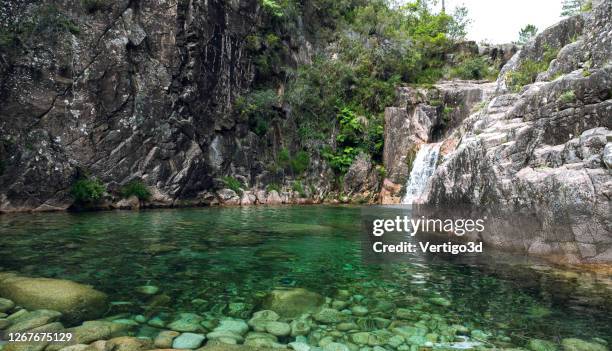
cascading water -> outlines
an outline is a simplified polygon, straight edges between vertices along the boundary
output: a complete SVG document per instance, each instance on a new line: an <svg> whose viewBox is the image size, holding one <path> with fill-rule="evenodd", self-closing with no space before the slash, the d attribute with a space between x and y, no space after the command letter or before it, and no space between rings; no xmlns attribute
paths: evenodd
<svg viewBox="0 0 612 351"><path fill-rule="evenodd" d="M441 143L434 143L432 144L423 144L420 148L413 163L413 166L408 180L406 184L406 192L402 200L402 204L413 204L418 203L421 201L428 184L429 180L436 168Z"/></svg>

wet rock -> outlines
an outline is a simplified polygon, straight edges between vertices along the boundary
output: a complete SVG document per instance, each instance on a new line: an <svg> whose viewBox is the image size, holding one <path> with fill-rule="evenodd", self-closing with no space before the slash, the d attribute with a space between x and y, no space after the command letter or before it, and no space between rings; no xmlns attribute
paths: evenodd
<svg viewBox="0 0 612 351"><path fill-rule="evenodd" d="M219 330L208 333L206 336L208 340L217 340L221 341L227 344L230 339L234 341L229 342L229 343L234 344L243 342L244 338L240 334L227 330Z"/></svg>
<svg viewBox="0 0 612 351"><path fill-rule="evenodd" d="M113 351L141 351L151 349L153 345L151 340L125 336L123 337L119 337L108 340L106 344L106 350Z"/></svg>
<svg viewBox="0 0 612 351"><path fill-rule="evenodd" d="M85 344L75 344L77 345L73 345L62 348L60 351L84 351L91 347L90 346Z"/></svg>
<svg viewBox="0 0 612 351"><path fill-rule="evenodd" d="M301 319L297 319L293 320L290 324L291 328L291 336L293 337L306 335L310 332L311 328L311 324L309 320L304 318L299 318Z"/></svg>
<svg viewBox="0 0 612 351"><path fill-rule="evenodd" d="M399 308L395 310L394 315L395 313L396 318L401 319L413 319L414 317L414 313L412 310L404 308Z"/></svg>
<svg viewBox="0 0 612 351"><path fill-rule="evenodd" d="M146 285L144 286L140 286L136 288L136 291L141 294L146 295L154 295L158 293L159 291L159 287L150 285Z"/></svg>
<svg viewBox="0 0 612 351"><path fill-rule="evenodd" d="M349 348L345 345L341 343L334 342L330 342L332 343L329 343L324 347L323 348L324 351L350 351Z"/></svg>
<svg viewBox="0 0 612 351"><path fill-rule="evenodd" d="M167 349L172 347L173 340L178 336L180 335L180 332L165 330L160 332L159 333L154 340L154 346L161 349Z"/></svg>
<svg viewBox="0 0 612 351"><path fill-rule="evenodd" d="M147 324L153 327L158 328L164 328L166 324L164 320L158 316L156 316L147 321Z"/></svg>
<svg viewBox="0 0 612 351"><path fill-rule="evenodd" d="M434 304L445 307L447 307L451 305L451 302L448 300L444 298L440 297L434 297L436 298L431 298L429 301Z"/></svg>
<svg viewBox="0 0 612 351"><path fill-rule="evenodd" d="M317 321L321 323L327 324L338 323L346 319L346 316L339 311L334 309L323 307L312 316Z"/></svg>
<svg viewBox="0 0 612 351"><path fill-rule="evenodd" d="M557 351L557 347L555 343L549 341L538 339L531 339L528 344L527 346L529 350L534 351Z"/></svg>
<svg viewBox="0 0 612 351"><path fill-rule="evenodd" d="M14 308L15 306L14 302L8 299L2 298L0 298L0 312L5 313L3 312L7 312Z"/></svg>
<svg viewBox="0 0 612 351"><path fill-rule="evenodd" d="M262 332L265 331L266 324L270 321L277 321L280 317L276 312L269 310L263 310L254 313L252 318L248 321L248 325L258 332Z"/></svg>
<svg viewBox="0 0 612 351"><path fill-rule="evenodd" d="M24 308L33 310L40 309L48 309L61 312L63 320L69 323L74 323L81 320L94 319L102 315L107 310L107 295L94 289L89 286L66 280L39 278L13 277L0 282L0 295L10 299Z"/></svg>
<svg viewBox="0 0 612 351"><path fill-rule="evenodd" d="M584 340L576 338L566 338L561 341L563 351L607 351L607 347L603 345L596 343L592 342L588 342Z"/></svg>
<svg viewBox="0 0 612 351"><path fill-rule="evenodd" d="M339 323L336 327L337 330L342 331L346 331L355 330L359 329L358 325L352 322L342 322L344 323Z"/></svg>
<svg viewBox="0 0 612 351"><path fill-rule="evenodd" d="M176 349L195 349L199 347L205 339L204 335L192 333L183 333L177 337L173 340L172 347Z"/></svg>
<svg viewBox="0 0 612 351"><path fill-rule="evenodd" d="M11 325L11 321L7 319L0 319L0 330L5 329L9 326Z"/></svg>
<svg viewBox="0 0 612 351"><path fill-rule="evenodd" d="M57 320L61 317L61 313L56 311L46 310L35 310L37 311L30 312L13 321L10 327L5 330L9 333L14 332L21 332L28 331L35 328L48 324Z"/></svg>
<svg viewBox="0 0 612 351"><path fill-rule="evenodd" d="M243 335L249 330L249 326L245 321L241 320L224 319L220 321L219 325L213 331L228 331L239 335Z"/></svg>
<svg viewBox="0 0 612 351"><path fill-rule="evenodd" d="M368 314L369 312L369 311L366 307L357 305L355 307L354 305L351 309L352 314L356 316L364 316Z"/></svg>
<svg viewBox="0 0 612 351"><path fill-rule="evenodd" d="M290 347L290 348L296 351L310 351L311 347L307 343L301 342L292 342L287 345Z"/></svg>
<svg viewBox="0 0 612 351"><path fill-rule="evenodd" d="M265 326L265 330L269 333L276 336L286 336L290 334L291 332L291 326L288 324L283 322L273 321L269 321Z"/></svg>
<svg viewBox="0 0 612 351"><path fill-rule="evenodd" d="M178 319L167 325L169 329L180 332L192 332L204 330L200 324L204 318L196 314L190 313L181 313Z"/></svg>
<svg viewBox="0 0 612 351"><path fill-rule="evenodd" d="M276 289L269 293L263 300L262 305L265 309L271 310L276 312L281 316L287 318L295 318L303 314L316 311L326 300L320 295L302 288L292 288L290 289Z"/></svg>

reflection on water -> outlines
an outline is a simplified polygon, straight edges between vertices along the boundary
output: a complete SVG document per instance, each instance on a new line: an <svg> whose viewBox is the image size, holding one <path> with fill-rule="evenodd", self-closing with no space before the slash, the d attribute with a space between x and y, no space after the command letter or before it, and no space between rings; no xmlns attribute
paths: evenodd
<svg viewBox="0 0 612 351"><path fill-rule="evenodd" d="M440 320L449 325L458 324L480 329L494 335L492 340L522 345L530 338L537 337L554 341L567 337L602 338L612 343L610 333L612 302L609 277L563 271L548 265L496 254L451 260L437 256L412 256L409 262L380 265L364 264L361 256L360 209L355 207L294 207L218 208L70 214L65 213L0 216L0 267L26 275L65 278L92 285L110 295L116 306L126 306L134 314L142 313L147 303L134 287L145 285L156 285L171 301L166 312L226 312L230 302L256 307L263 295L278 286L302 287L332 297L338 289L345 289L371 300L387 300L416 314L418 319ZM426 304L437 297L449 302Z"/></svg>

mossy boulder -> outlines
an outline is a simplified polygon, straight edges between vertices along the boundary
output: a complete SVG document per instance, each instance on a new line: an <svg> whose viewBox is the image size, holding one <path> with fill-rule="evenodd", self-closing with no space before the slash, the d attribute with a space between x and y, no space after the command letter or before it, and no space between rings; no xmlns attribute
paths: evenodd
<svg viewBox="0 0 612 351"><path fill-rule="evenodd" d="M608 351L607 347L598 343L590 342L581 339L575 338L567 338L563 339L561 343L564 351Z"/></svg>
<svg viewBox="0 0 612 351"><path fill-rule="evenodd" d="M29 310L47 309L62 312L62 320L69 324L75 324L80 321L94 319L103 315L107 308L107 295L88 286L67 280L40 278L13 277L3 280L0 284L0 296L7 298L13 301L17 304Z"/></svg>
<svg viewBox="0 0 612 351"><path fill-rule="evenodd" d="M303 314L315 312L322 306L325 301L324 297L317 293L301 288L296 288L284 289L278 288L269 293L264 299L262 304L263 308L273 311L286 318L296 318Z"/></svg>

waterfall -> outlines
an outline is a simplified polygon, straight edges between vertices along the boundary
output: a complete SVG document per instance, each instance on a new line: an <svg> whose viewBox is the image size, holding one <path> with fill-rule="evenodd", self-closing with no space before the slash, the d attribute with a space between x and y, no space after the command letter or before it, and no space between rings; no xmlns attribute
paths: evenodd
<svg viewBox="0 0 612 351"><path fill-rule="evenodd" d="M418 203L423 200L422 197L427 188L428 182L436 167L441 143L435 143L431 144L422 144L413 163L412 169L408 180L406 184L406 192L402 200L402 204L409 204Z"/></svg>

